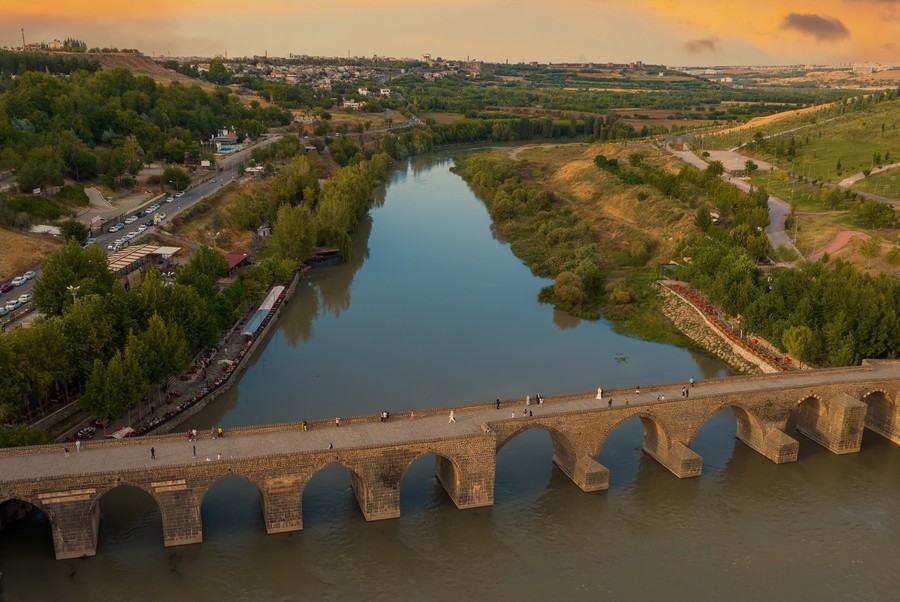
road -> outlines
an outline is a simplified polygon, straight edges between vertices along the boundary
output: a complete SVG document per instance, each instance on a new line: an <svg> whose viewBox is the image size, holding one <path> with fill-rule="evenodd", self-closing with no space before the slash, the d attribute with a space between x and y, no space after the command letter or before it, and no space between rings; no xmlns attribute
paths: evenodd
<svg viewBox="0 0 900 602"><path fill-rule="evenodd" d="M163 202L164 195L148 201L132 210L128 215L132 215L155 202L161 203L158 211L166 213L166 221L198 202L214 194L239 176L237 169L240 164L247 161L254 148L264 148L280 139L280 134L267 137L254 146L225 157L218 162L218 167L223 170L217 173L213 172L203 180L197 180L186 190L184 195L170 203ZM112 222L103 222L100 232L96 234L96 245L106 251L109 244L146 222L148 218L144 217L116 233L109 233L108 229ZM37 278L31 280L7 293L0 295L0 302L5 303L25 293L32 294L34 285L41 274L40 267L36 267ZM0 318L5 328L11 323L26 325L37 316L37 312L31 312L15 318L11 315ZM146 231L138 235L130 242L137 245L141 238L157 230L156 226L149 226Z"/></svg>
<svg viewBox="0 0 900 602"><path fill-rule="evenodd" d="M785 221L790 212L790 205L780 198L770 195L767 200L769 212L769 226L764 230L774 250L781 246L792 250L802 257L802 255L794 245L784 228ZM667 145L667 149L670 153L688 163L702 170L707 169L708 163L690 151L677 151ZM752 186L742 179L724 173L721 178L725 181L737 187L745 192L749 192Z"/></svg>

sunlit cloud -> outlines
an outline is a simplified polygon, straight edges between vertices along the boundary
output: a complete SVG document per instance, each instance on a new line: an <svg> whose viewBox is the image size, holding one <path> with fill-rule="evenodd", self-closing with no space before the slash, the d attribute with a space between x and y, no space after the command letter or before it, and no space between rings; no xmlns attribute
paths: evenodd
<svg viewBox="0 0 900 602"><path fill-rule="evenodd" d="M720 51L720 41L718 37L712 37L708 38L690 40L685 43L683 47L686 52L697 54L707 52L714 53Z"/></svg>
<svg viewBox="0 0 900 602"><path fill-rule="evenodd" d="M850 33L841 21L835 18L822 16L815 14L806 14L790 13L785 16L781 26L784 29L791 29L810 36L814 38L818 41L831 41L838 40L849 37Z"/></svg>

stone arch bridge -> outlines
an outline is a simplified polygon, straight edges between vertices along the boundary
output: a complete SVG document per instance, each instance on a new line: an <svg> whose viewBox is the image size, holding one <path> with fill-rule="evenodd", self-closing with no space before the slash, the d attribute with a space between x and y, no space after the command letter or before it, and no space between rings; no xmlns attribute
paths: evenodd
<svg viewBox="0 0 900 602"><path fill-rule="evenodd" d="M50 521L57 559L95 555L99 522L99 501L106 492L126 484L151 494L161 510L164 542L167 546L202 542L201 504L206 491L220 479L233 475L248 479L259 488L265 525L269 534L302 529L302 494L310 478L334 463L350 469L352 487L366 520L397 518L400 513L400 483L407 468L422 455L435 455L437 477L458 509L493 505L496 452L520 433L535 428L547 430L552 438L554 462L585 492L607 489L610 472L596 460L605 440L619 426L637 417L643 423L643 450L679 477L700 476L703 459L690 449L697 432L719 411L731 407L737 420L737 439L778 464L797 460L799 442L784 431L792 414L798 431L837 454L858 452L864 427L900 444L900 361L865 361L861 367L727 378L699 383L686 398L681 396L682 383L604 392L602 401L592 394L560 396L526 407L523 400L456 407L454 424L448 421L449 408L392 416L386 423L373 416L344 418L338 428L332 421L311 422L307 431L294 423L228 430L224 438L211 439L208 433L191 443L184 434L125 440L88 442L66 459L60 444L0 450L0 503L17 500L41 509ZM150 447L155 447L156 459L150 457ZM198 458L191 457L196 444Z"/></svg>

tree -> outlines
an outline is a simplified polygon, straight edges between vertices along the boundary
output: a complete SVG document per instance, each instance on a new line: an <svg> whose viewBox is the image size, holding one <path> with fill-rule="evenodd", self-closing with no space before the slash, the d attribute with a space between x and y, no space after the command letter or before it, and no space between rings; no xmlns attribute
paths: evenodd
<svg viewBox="0 0 900 602"><path fill-rule="evenodd" d="M723 162L716 160L710 162L707 166L705 170L705 175L710 179L716 178L720 176L725 172Z"/></svg>
<svg viewBox="0 0 900 602"><path fill-rule="evenodd" d="M178 190L185 190L191 182L191 178L183 169L173 166L169 166L164 169L161 179L161 182L164 186L169 185ZM182 155L181 160L183 160L183 148L182 151Z"/></svg>
<svg viewBox="0 0 900 602"><path fill-rule="evenodd" d="M116 418L124 414L130 405L140 400L147 391L147 387L141 367L135 355L117 351L108 363L104 364L100 359L96 359L81 398L81 406L95 415L105 418Z"/></svg>
<svg viewBox="0 0 900 602"><path fill-rule="evenodd" d="M887 253L884 258L886 263L895 271L900 267L900 247L895 246L890 250Z"/></svg>
<svg viewBox="0 0 900 602"><path fill-rule="evenodd" d="M118 283L116 277L108 268L107 254L93 244L84 250L77 241L70 240L66 245L53 251L44 261L42 274L34 286L34 303L39 310L48 315L60 315L65 307L74 305L73 292L79 297L91 295L107 295Z"/></svg>
<svg viewBox="0 0 900 602"><path fill-rule="evenodd" d="M161 383L169 376L186 369L190 362L188 344L183 331L177 323L167 322L158 314L154 314L148 322L147 328L139 338L140 348L137 342L129 336L129 345L134 345L136 350L135 355L142 358L141 364L148 379L153 383Z"/></svg>
<svg viewBox="0 0 900 602"><path fill-rule="evenodd" d="M554 284L554 293L562 301L576 306L582 304L585 300L585 294L581 278L573 272L563 271L556 278Z"/></svg>
<svg viewBox="0 0 900 602"><path fill-rule="evenodd" d="M786 328L782 335L782 341L790 356L795 357L802 368L802 360L806 358L813 338L813 333L809 326L802 325Z"/></svg>
<svg viewBox="0 0 900 602"><path fill-rule="evenodd" d="M64 240L68 241L73 238L78 244L82 243L88 238L89 232L88 228L81 222L76 220L67 220L59 225L60 232Z"/></svg>
<svg viewBox="0 0 900 602"><path fill-rule="evenodd" d="M299 205L293 207L285 204L278 208L277 217L268 244L281 259L290 260L295 266L313 254L317 237L317 232L315 222L307 207Z"/></svg>
<svg viewBox="0 0 900 602"><path fill-rule="evenodd" d="M711 214L708 208L704 206L700 206L696 212L694 223L701 230L705 232L712 224Z"/></svg>
<svg viewBox="0 0 900 602"><path fill-rule="evenodd" d="M753 161L749 159L745 161L745 169L748 176L752 175L753 172L758 169L758 165Z"/></svg>
<svg viewBox="0 0 900 602"><path fill-rule="evenodd" d="M17 179L20 190L28 192L34 189L64 184L63 176L65 169L65 165L57 150L50 146L42 146L29 151L26 159L17 172Z"/></svg>
<svg viewBox="0 0 900 602"><path fill-rule="evenodd" d="M881 242L878 237L872 236L862 242L860 246L860 251L867 260L867 265L866 270L870 269L872 260L875 259L881 255Z"/></svg>

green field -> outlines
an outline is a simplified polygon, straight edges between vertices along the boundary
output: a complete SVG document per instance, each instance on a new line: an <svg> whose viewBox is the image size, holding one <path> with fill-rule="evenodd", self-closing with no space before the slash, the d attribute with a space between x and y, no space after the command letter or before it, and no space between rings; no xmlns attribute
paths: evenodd
<svg viewBox="0 0 900 602"><path fill-rule="evenodd" d="M846 177L875 166L875 154L879 155L882 164L900 160L900 100L896 99L875 104L862 109L850 110L836 117L831 109L815 114L818 118L815 123L789 134L768 139L760 146L749 144L740 150L743 153L769 161L781 168L808 178L823 180L835 183ZM777 123L724 136L719 140L707 137L703 143L705 148L733 145L735 138L745 142L751 139L759 132L765 136L799 127L806 121L808 125L812 115L778 121ZM798 148L793 159L775 149L780 144L785 149L793 137Z"/></svg>
<svg viewBox="0 0 900 602"><path fill-rule="evenodd" d="M892 170L867 177L853 185L851 189L880 195L886 197L900 200L900 169L892 169Z"/></svg>

